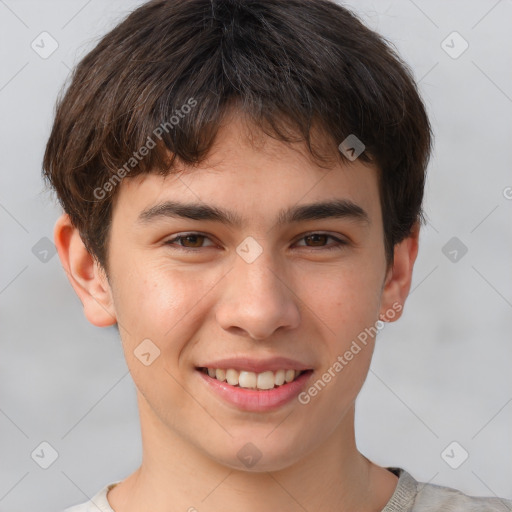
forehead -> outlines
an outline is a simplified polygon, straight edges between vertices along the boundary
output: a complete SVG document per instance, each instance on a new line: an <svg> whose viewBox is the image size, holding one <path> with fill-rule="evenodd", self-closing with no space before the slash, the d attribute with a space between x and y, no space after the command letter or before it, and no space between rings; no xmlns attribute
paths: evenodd
<svg viewBox="0 0 512 512"><path fill-rule="evenodd" d="M328 162L317 162L308 150L305 143L288 144L267 135L240 117L231 117L220 129L206 159L196 166L187 165L177 161L173 170L165 176L152 173L124 179L116 196L115 209L129 209L133 215L167 200L200 203L237 210L237 218L243 222L270 214L282 217L283 207L328 200L345 199L363 207L370 217L378 216L380 211L377 170L372 165L358 161L344 163L332 153ZM327 148L328 141L319 139L317 134L314 143L317 148Z"/></svg>

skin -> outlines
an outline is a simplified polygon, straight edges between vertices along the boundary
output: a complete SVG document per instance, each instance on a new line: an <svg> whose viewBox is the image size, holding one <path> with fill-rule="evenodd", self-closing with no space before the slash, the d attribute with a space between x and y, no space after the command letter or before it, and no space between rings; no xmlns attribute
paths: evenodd
<svg viewBox="0 0 512 512"><path fill-rule="evenodd" d="M109 279L85 248L66 213L57 221L54 234L61 262L84 307L86 318L97 327L118 323L126 360L137 389L143 446L143 460L140 468L109 492L108 499L115 512L188 510L233 512L270 510L297 511L343 510L382 511L397 486L398 477L364 457L356 447L354 429L354 403L369 370L375 339L370 338L366 346L305 406L295 399L272 412L245 412L221 400L206 387L194 367L201 363L235 355L262 359L279 355L299 360L315 370L309 382L314 383L347 350L357 335L394 309L394 321L401 316L395 304L403 305L408 294L418 247L418 227L394 249L394 265L387 267L376 168L357 160L325 170L313 161L300 144L290 146L249 129L240 117L234 116L222 127L207 160L195 168L182 166L177 174L164 177L153 174L124 179L116 196L109 242ZM161 217L141 226L136 220L141 211L165 200L200 202L230 210L243 217L244 225L235 228L211 221ZM350 218L333 218L276 226L276 216L282 208L334 198L351 200L367 212L369 224ZM248 264L235 250L248 235L254 238L264 251L254 262ZM161 353L148 367L133 354L137 346L149 337ZM175 235L197 231L209 235L180 243L197 251L191 255L165 243ZM248 469L236 454L249 441L263 454L260 460ZM323 232L348 242L338 249L326 250L336 242L330 238L304 239L307 234Z"/></svg>

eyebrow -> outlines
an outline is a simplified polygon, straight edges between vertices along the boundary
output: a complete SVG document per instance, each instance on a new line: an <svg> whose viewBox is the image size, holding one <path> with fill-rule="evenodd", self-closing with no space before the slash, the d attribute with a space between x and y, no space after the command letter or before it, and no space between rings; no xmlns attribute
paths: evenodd
<svg viewBox="0 0 512 512"><path fill-rule="evenodd" d="M235 213L215 206L198 203L182 203L174 201L165 201L142 211L137 218L137 223L143 225L162 218L182 218L200 221L211 221L223 223L231 227L241 227L244 223L244 219ZM369 225L370 218L367 212L357 204L347 199L335 199L331 200L295 206L280 211L276 221L277 225L290 224L313 220L319 220L333 218L345 218Z"/></svg>

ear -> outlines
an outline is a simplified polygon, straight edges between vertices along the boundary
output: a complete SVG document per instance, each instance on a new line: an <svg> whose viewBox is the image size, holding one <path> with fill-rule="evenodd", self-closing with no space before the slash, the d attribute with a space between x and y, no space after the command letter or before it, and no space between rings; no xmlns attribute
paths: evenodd
<svg viewBox="0 0 512 512"><path fill-rule="evenodd" d="M80 236L78 229L73 226L68 214L63 214L57 221L54 228L54 239L61 262L70 282L81 301L84 308L84 313L89 322L98 327L104 327L116 324L117 320L114 311L111 288L103 269L87 250Z"/></svg>
<svg viewBox="0 0 512 512"><path fill-rule="evenodd" d="M414 264L418 253L419 237L419 233L420 227L419 223L415 223L409 236L401 242L395 245L394 250L394 260L392 266L388 269L382 292L380 314L380 320L389 322L395 321L401 316L404 304L410 289Z"/></svg>

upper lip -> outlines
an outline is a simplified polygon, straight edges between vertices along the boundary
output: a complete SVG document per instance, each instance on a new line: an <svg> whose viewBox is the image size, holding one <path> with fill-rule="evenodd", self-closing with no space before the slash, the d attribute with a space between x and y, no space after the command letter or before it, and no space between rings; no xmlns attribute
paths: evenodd
<svg viewBox="0 0 512 512"><path fill-rule="evenodd" d="M231 358L225 358L214 361L202 363L197 368L225 369L235 369L241 371L250 371L256 373L261 373L265 371L276 371L282 369L290 369L300 371L312 369L310 366L289 358L281 357L277 357L257 360L246 357L235 357Z"/></svg>

